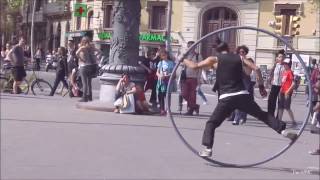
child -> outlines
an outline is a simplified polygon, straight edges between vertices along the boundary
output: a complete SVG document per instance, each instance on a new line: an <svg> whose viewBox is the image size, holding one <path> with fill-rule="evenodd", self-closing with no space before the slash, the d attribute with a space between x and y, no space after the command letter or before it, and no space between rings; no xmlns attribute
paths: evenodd
<svg viewBox="0 0 320 180"><path fill-rule="evenodd" d="M58 50L58 64L56 72L56 76L52 90L50 93L50 96L53 96L60 82L60 81L64 84L62 85L68 89L68 84L66 80L67 70L67 62L66 49L63 47L59 47Z"/></svg>
<svg viewBox="0 0 320 180"><path fill-rule="evenodd" d="M157 89L158 97L160 105L160 115L166 115L165 106L165 100L167 89L169 78L170 77L174 67L174 62L168 59L168 52L164 50L160 50L159 54L161 59L161 60L158 65L157 72L156 74L158 78L156 89Z"/></svg>
<svg viewBox="0 0 320 180"><path fill-rule="evenodd" d="M282 120L283 113L284 109L287 110L288 113L292 121L292 125L294 128L297 124L295 120L294 121L294 116L292 111L290 107L291 105L291 98L293 89L295 84L294 81L294 75L291 69L291 64L292 64L290 59L285 59L283 62L284 67L285 69L282 75L282 83L279 95L278 108L278 116L279 120Z"/></svg>

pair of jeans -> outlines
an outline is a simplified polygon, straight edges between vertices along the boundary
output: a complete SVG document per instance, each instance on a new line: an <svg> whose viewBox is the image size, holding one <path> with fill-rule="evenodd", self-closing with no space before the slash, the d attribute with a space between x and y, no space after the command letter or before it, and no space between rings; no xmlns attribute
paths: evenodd
<svg viewBox="0 0 320 180"><path fill-rule="evenodd" d="M199 85L197 91L198 95L201 97L204 102L207 102L207 99L201 88L201 85Z"/></svg>
<svg viewBox="0 0 320 180"><path fill-rule="evenodd" d="M81 77L83 89L83 96L81 96L85 99L92 99L92 79L94 76L96 72L96 64L92 64L94 65L89 65L81 66L79 70L80 75Z"/></svg>
<svg viewBox="0 0 320 180"><path fill-rule="evenodd" d="M196 96L197 80L196 78L187 78L182 84L182 96L187 102L187 106L191 109L197 108L196 100Z"/></svg>
<svg viewBox="0 0 320 180"><path fill-rule="evenodd" d="M281 87L281 86L272 85L268 99L268 113L271 113L269 114L274 115L275 113L276 108L277 100Z"/></svg>
<svg viewBox="0 0 320 180"><path fill-rule="evenodd" d="M266 112L261 110L261 109L255 101L250 98L248 94L244 94L240 95L232 96L219 100L219 101L213 113L208 121L207 121L203 135L202 144L208 148L212 148L214 141L215 129L220 126L225 119L236 109L238 109L251 115L257 118L266 124L280 134L282 130L286 129L286 123L277 119L273 116Z"/></svg>

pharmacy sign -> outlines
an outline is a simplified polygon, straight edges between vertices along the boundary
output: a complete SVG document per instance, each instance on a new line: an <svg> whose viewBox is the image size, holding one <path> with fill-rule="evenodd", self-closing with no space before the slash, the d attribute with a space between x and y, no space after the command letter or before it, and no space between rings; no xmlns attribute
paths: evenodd
<svg viewBox="0 0 320 180"><path fill-rule="evenodd" d="M77 17L87 17L87 11L88 13L87 5L85 4L76 3L74 6L74 16Z"/></svg>

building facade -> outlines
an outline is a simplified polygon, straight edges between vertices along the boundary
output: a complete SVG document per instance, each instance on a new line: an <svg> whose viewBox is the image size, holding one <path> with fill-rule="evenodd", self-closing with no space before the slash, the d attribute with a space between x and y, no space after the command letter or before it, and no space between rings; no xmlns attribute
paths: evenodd
<svg viewBox="0 0 320 180"><path fill-rule="evenodd" d="M300 1L292 0L261 0L259 9L259 27L272 32L277 31L279 35L283 37L301 54L304 61L308 65L311 59L315 59L319 60L320 52L319 42L320 38L319 33L319 0L298 0ZM275 54L277 50L286 48L281 42L274 38L262 33L258 33L258 39L256 55L256 60L258 64L265 65L269 68L272 66L275 58ZM296 64L297 60L293 55L292 59ZM287 49L289 55L291 53L290 49Z"/></svg>
<svg viewBox="0 0 320 180"><path fill-rule="evenodd" d="M181 0L177 1L173 0L171 38L174 53L182 50L188 41L195 41L207 34L211 32L225 27L234 26L247 26L258 27L273 32L277 29L273 26L278 16L288 12L291 15L299 16L298 22L301 27L296 29L301 32L298 35L285 37L299 52L306 57L319 59L319 1L313 0L300 0L298 1L278 0ZM79 42L81 37L85 35L90 36L99 48L108 50L112 36L112 18L113 0L75 0L70 2L73 13L75 3L81 3L86 5L88 10L86 17L78 17L72 16L72 20L68 37ZM249 56L256 60L257 65L261 65L265 68L270 68L274 62L275 56L275 52L281 48L285 48L281 42L271 36L251 30L236 30L232 31L227 31L215 35L202 42L198 48L204 58L215 54L215 41L217 37L229 43L231 50L235 50L236 47L243 44L249 46ZM156 47L164 43L166 36L166 25L168 0L141 0L142 7L141 11L140 42L142 51L146 47ZM287 17L283 16L288 21L287 25L283 24L283 31L291 32L290 27L290 16Z"/></svg>
<svg viewBox="0 0 320 180"><path fill-rule="evenodd" d="M75 4L82 4L86 5L87 11L86 17L78 17L72 16L71 30L68 34L69 39L73 39L77 44L80 40L82 36L87 36L91 37L94 43L104 51L109 51L113 28L112 27L112 18L113 0L87 0L77 1L75 0L71 2L71 7L73 14L75 10ZM141 8L140 43L141 52L144 52L148 48L154 48L164 44L166 39L166 28L168 0L141 0ZM173 7L171 41L173 47L173 51L178 51L183 41L180 34L182 26L182 7L183 1L173 1Z"/></svg>
<svg viewBox="0 0 320 180"><path fill-rule="evenodd" d="M35 8L34 25L34 42L35 48L41 48L44 50L52 50L57 48L60 46L66 46L67 38L65 34L70 31L70 25L71 17L70 6L69 1L65 0L37 0ZM32 10L33 4L28 3L25 0L24 7L22 10L23 19L21 24L21 28L20 35L26 38L28 43L30 43L31 28L32 14Z"/></svg>

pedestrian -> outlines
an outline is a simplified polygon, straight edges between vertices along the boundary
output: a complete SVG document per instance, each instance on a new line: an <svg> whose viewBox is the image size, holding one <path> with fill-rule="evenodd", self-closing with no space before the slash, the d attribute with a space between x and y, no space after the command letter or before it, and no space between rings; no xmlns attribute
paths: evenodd
<svg viewBox="0 0 320 180"><path fill-rule="evenodd" d="M17 44L11 49L10 50L7 55L8 58L11 62L13 66L12 73L14 78L13 89L13 93L16 94L20 93L20 89L18 88L21 82L26 76L26 72L24 67L24 63L25 59L24 54L25 41L24 38L20 38L19 43Z"/></svg>
<svg viewBox="0 0 320 180"><path fill-rule="evenodd" d="M206 82L207 82L206 72L207 71L203 70L201 71L201 75L198 81L197 92L198 94L201 98L203 102L203 105L207 105L208 103L208 101L206 97L201 88L202 84Z"/></svg>
<svg viewBox="0 0 320 180"><path fill-rule="evenodd" d="M294 121L294 116L292 111L290 107L291 105L291 98L294 87L295 86L293 70L292 72L291 67L292 63L290 59L285 59L283 62L283 63L285 70L282 75L282 83L279 96L278 107L278 116L277 116L279 120L282 120L284 110L286 110L287 111L292 122L292 126L295 127L297 124L295 120Z"/></svg>
<svg viewBox="0 0 320 180"><path fill-rule="evenodd" d="M2 64L6 57L6 51L5 47L2 47L1 49L0 58L1 64Z"/></svg>
<svg viewBox="0 0 320 180"><path fill-rule="evenodd" d="M96 74L98 68L97 59L95 53L100 51L94 47L91 43L89 37L84 37L82 38L79 49L77 50L76 54L79 59L79 70L82 81L83 90L83 94L82 99L79 100L79 102L85 102L92 101L92 79Z"/></svg>
<svg viewBox="0 0 320 180"><path fill-rule="evenodd" d="M57 57L58 63L56 73L56 75L53 87L51 93L50 91L50 96L53 96L60 82L62 82L64 87L67 89L68 89L68 85L67 80L66 82L68 72L67 65L67 53L65 48L64 47L60 47L58 48Z"/></svg>
<svg viewBox="0 0 320 180"><path fill-rule="evenodd" d="M174 66L174 62L168 59L169 57L169 55L167 51L162 49L159 53L159 58L160 56L161 60L158 65L156 74L158 78L157 85L157 91L160 107L160 115L166 115L165 103L165 99L168 85L169 79L172 73Z"/></svg>
<svg viewBox="0 0 320 180"><path fill-rule="evenodd" d="M35 58L34 70L39 71L40 71L40 63L42 56L42 52L40 48L37 48L37 50L34 58Z"/></svg>
<svg viewBox="0 0 320 180"><path fill-rule="evenodd" d="M190 67L185 66L184 70L182 72L186 74L180 76L181 86L181 94L183 98L187 101L187 112L183 115L190 115L192 116L194 112L198 115L199 115L199 111L200 105L196 104L198 80L199 79L201 70L189 68ZM188 53L187 59L196 63L202 60L199 53L194 49L192 49L189 54ZM190 48L194 43L194 41L189 41L187 44L187 48Z"/></svg>
<svg viewBox="0 0 320 180"><path fill-rule="evenodd" d="M151 95L149 101L152 105L153 108L157 108L157 91L156 93L157 78L156 74L157 70L157 66L160 60L160 58L157 58L156 53L154 49L148 49L146 56L143 61L139 61L139 64L145 69L147 74L146 77L146 81L144 85L144 92L145 92L150 89L151 91Z"/></svg>
<svg viewBox="0 0 320 180"><path fill-rule="evenodd" d="M315 127L316 130L317 128L319 133L320 129L320 102L317 102L317 103L314 108L313 119L312 117L311 125ZM315 85L313 86L312 86L316 95L319 96L320 96L320 75L317 76L317 81ZM316 142L317 146L317 148L308 152L310 153L308 154L313 155L320 155L320 151L319 142ZM311 129L311 133L313 133L312 131Z"/></svg>
<svg viewBox="0 0 320 180"><path fill-rule="evenodd" d="M247 90L248 90L250 98L253 100L254 100L253 91L254 93L254 84L251 83L251 79L252 69L249 67L244 63L243 64L243 72L242 76L244 85ZM247 119L247 113L244 112L237 109L237 110L234 111L234 116L232 124L235 125L237 125L245 123ZM254 63L253 58L247 57L248 52L249 54L249 49L247 46L243 45L238 47L237 48L237 54L239 54L242 60L245 59L246 59L252 63L253 65Z"/></svg>
<svg viewBox="0 0 320 180"><path fill-rule="evenodd" d="M277 132L292 140L296 140L297 134L290 132L284 131L286 127L286 123L277 119L273 116L261 110L257 103L249 96L249 92L245 88L242 78L243 71L242 66L244 62L247 66L256 71L258 78L260 94L263 96L267 96L264 86L260 69L252 63L246 59L241 60L239 55L229 52L229 48L227 43L217 40L217 46L216 50L219 54L215 57L211 56L198 63L188 60L183 60L183 63L190 68L196 69L207 68L215 68L217 73L217 77L214 90L218 91L218 103L213 113L208 121L207 121L203 135L202 143L206 148L198 154L202 157L208 157L212 156L212 150L214 139L215 129L220 126L225 119L227 117L236 109L243 111L257 118L262 121Z"/></svg>
<svg viewBox="0 0 320 180"><path fill-rule="evenodd" d="M315 106L318 100L318 96L316 92L315 91L316 88L315 88L317 81L317 79L320 74L320 66L318 65L317 64L315 59L313 59L313 66L310 79L311 83L311 85L313 93L311 94L312 106L313 107Z"/></svg>
<svg viewBox="0 0 320 180"><path fill-rule="evenodd" d="M277 99L281 88L282 80L282 75L285 69L284 68L283 64L282 64L285 57L285 52L282 48L282 50L279 50L276 56L276 60L274 65L271 71L270 77L271 85L272 85L268 99L268 113L269 113L274 116L276 107Z"/></svg>

